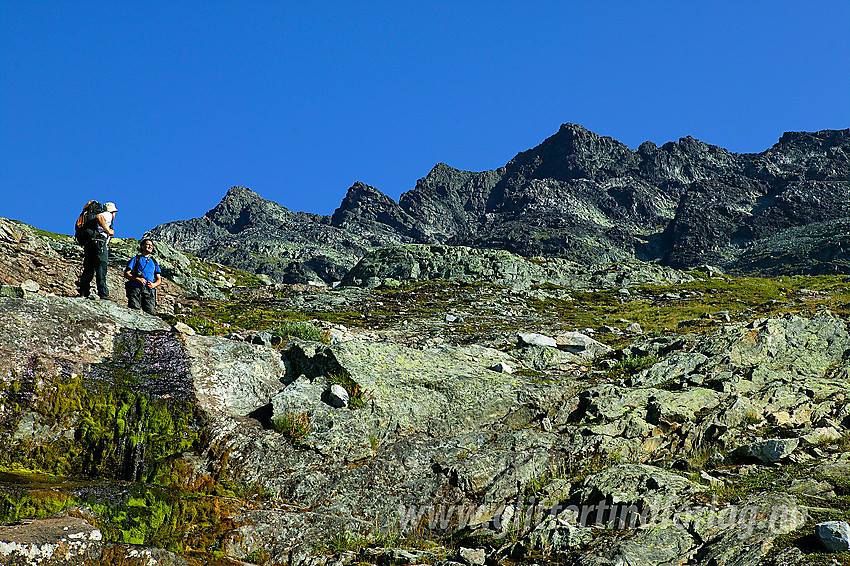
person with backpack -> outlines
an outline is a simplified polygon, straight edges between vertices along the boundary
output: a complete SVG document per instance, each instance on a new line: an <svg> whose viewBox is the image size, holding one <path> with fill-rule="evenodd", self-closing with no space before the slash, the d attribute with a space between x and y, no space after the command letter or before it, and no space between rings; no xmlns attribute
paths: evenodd
<svg viewBox="0 0 850 566"><path fill-rule="evenodd" d="M90 290L92 278L96 280L97 294L100 299L116 301L110 297L106 279L108 262L108 245L114 234L113 224L117 208L113 202L106 202L98 213L92 209L92 202L87 205L88 211L84 209L83 218L83 231L78 230L76 235L78 241L82 240L84 251L83 271L79 281L79 291L82 296L93 298L90 294Z"/></svg>
<svg viewBox="0 0 850 566"><path fill-rule="evenodd" d="M139 242L139 254L129 261L124 272L124 277L128 280L125 286L128 302L128 307L132 309L142 309L145 313L155 314L156 302L156 289L161 283L161 272L157 261L152 256L155 247L152 240L145 238Z"/></svg>

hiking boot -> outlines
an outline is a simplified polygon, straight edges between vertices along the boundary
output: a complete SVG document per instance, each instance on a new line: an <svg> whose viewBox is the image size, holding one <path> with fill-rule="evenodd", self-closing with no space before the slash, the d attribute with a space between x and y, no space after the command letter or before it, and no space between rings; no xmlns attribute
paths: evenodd
<svg viewBox="0 0 850 566"><path fill-rule="evenodd" d="M117 299L113 298L109 296L103 296L99 298L102 300L104 300L117 303Z"/></svg>

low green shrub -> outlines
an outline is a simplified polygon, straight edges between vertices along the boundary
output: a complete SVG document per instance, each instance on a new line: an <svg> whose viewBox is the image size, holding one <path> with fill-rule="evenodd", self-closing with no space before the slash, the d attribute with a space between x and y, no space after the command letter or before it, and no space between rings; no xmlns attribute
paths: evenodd
<svg viewBox="0 0 850 566"><path fill-rule="evenodd" d="M311 323L303 322L284 322L269 329L270 333L286 338L292 337L307 340L321 342L326 344L330 342L330 332L322 330Z"/></svg>
<svg viewBox="0 0 850 566"><path fill-rule="evenodd" d="M299 414L287 413L282 417L272 420L272 425L275 430L291 441L293 445L299 446L303 444L304 439L309 435L311 427L311 421L310 417L305 411Z"/></svg>
<svg viewBox="0 0 850 566"><path fill-rule="evenodd" d="M614 378L634 375L643 370L652 366L660 361L660 358L656 356L637 356L624 359L617 362L609 371L608 378Z"/></svg>

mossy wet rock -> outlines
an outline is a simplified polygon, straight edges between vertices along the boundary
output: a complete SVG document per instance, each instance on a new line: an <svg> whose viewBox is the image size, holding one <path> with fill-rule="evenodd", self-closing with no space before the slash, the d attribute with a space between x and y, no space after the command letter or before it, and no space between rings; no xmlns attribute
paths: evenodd
<svg viewBox="0 0 850 566"><path fill-rule="evenodd" d="M98 482L109 496L90 499L81 492L70 492L68 501L86 500L87 504L101 504L99 521L115 540L183 547L187 531L203 536L209 530L211 540L221 536L215 529L228 528L231 503L217 501L215 496L229 493L223 454L204 438L251 423L260 428L247 414L264 405L283 385L286 369L277 351L219 338L178 336L161 320L108 302L40 296L28 300L0 298L0 311L9 324L0 329L0 386L0 423L0 465L5 469L33 470ZM141 496L121 484L109 484L111 479L148 483ZM156 484L175 490L170 496L156 497ZM187 490L187 499L175 498L174 494ZM210 498L192 499L198 492ZM210 522L213 513L222 520Z"/></svg>
<svg viewBox="0 0 850 566"><path fill-rule="evenodd" d="M22 298L20 299L26 298L27 292L23 287L19 286L4 285L0 285L0 297Z"/></svg>
<svg viewBox="0 0 850 566"><path fill-rule="evenodd" d="M0 366L3 376L4 430L1 436L3 465L69 475L123 479L149 479L164 471L159 459L187 450L197 437L200 420L184 348L161 320L103 301L71 300L45 296L27 300L0 300L0 309L11 324L0 331L0 348L4 353Z"/></svg>

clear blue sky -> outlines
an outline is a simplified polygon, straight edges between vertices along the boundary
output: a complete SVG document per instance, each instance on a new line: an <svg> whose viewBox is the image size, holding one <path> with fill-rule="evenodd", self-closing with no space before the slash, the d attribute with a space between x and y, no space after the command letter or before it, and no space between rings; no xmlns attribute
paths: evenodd
<svg viewBox="0 0 850 566"><path fill-rule="evenodd" d="M220 2L64 1L0 0L0 215L66 234L84 202L91 199L117 202L117 236L136 237L159 223L199 216L215 206L232 185L243 185L293 210L331 214L354 181L363 181L396 199L439 162L474 171L497 168L557 131L561 123L574 122L635 148L646 139L660 144L689 135L736 152L761 152L775 143L784 131L850 128L850 1L750 2L528 1Z"/></svg>

